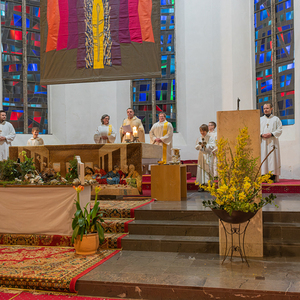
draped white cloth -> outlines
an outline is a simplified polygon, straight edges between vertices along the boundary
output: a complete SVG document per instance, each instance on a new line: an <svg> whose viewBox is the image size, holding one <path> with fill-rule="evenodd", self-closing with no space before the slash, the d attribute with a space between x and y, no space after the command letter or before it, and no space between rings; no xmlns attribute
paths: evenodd
<svg viewBox="0 0 300 300"><path fill-rule="evenodd" d="M39 138L32 138L34 137L30 138L27 142L27 146L37 146L44 145L44 143L43 139L38 137Z"/></svg>
<svg viewBox="0 0 300 300"><path fill-rule="evenodd" d="M12 124L8 122L5 121L0 124L0 136L2 136L6 138L6 140L0 141L0 161L5 160L9 157L9 147L14 139L16 135L15 130Z"/></svg>
<svg viewBox="0 0 300 300"><path fill-rule="evenodd" d="M216 157L217 150L217 146L215 146L215 147L212 152L213 154L213 163L212 163L213 165L212 170L213 168L213 173L214 177L217 177L218 176L217 169L217 155ZM214 139L215 143L215 145L217 145L217 131L213 130L215 131L209 132L208 131L208 135L212 137Z"/></svg>
<svg viewBox="0 0 300 300"><path fill-rule="evenodd" d="M166 121L162 122L158 122L153 125L149 133L150 139L150 144L154 144L163 146L163 144L167 145L167 162L171 161L172 159L172 155L171 151L172 147L173 129L173 127L171 123ZM167 131L166 135L163 135L164 127L164 123L168 123L167 127ZM162 140L162 142L156 142L155 139L158 138Z"/></svg>
<svg viewBox="0 0 300 300"><path fill-rule="evenodd" d="M123 143L127 142L125 140L125 135L123 135L123 130L122 126L128 125L132 126L131 127L132 130L134 126L137 128L138 134L138 142L145 142L145 133L143 125L140 119L135 116L131 119L127 119L129 118L124 119L119 131L120 133L121 142ZM133 140L133 136L131 134L131 140Z"/></svg>
<svg viewBox="0 0 300 300"><path fill-rule="evenodd" d="M215 141L212 137L207 134L204 138L202 136L197 139L195 149L199 151L197 172L196 181L200 184L208 183L208 180L210 180L210 176L213 176L213 157L212 152L215 147ZM204 147L198 144L201 143L205 142L206 146Z"/></svg>
<svg viewBox="0 0 300 300"><path fill-rule="evenodd" d="M110 131L109 128L110 124L107 125L101 124L97 129L94 135L94 139L95 143L100 144L110 143L114 143L114 142L116 138L116 132L113 126L111 124L111 133L108 131ZM108 137L108 139L103 139L103 137Z"/></svg>
<svg viewBox="0 0 300 300"><path fill-rule="evenodd" d="M276 116L270 115L270 117L264 116L260 118L260 125L261 135L267 133L272 133L272 137L268 138L261 138L261 161L263 161L275 145L275 151L271 153L271 154L263 164L261 170L261 174L266 174L270 171L272 171L274 175L280 175L281 173L280 151L279 142L279 138L282 133L282 123L280 119Z"/></svg>

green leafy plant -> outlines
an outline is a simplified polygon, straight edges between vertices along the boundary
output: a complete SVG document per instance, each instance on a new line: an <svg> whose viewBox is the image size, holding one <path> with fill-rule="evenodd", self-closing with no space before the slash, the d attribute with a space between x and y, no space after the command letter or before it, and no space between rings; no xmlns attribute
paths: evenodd
<svg viewBox="0 0 300 300"><path fill-rule="evenodd" d="M24 157L24 161L19 163L20 170L21 174L21 179L23 180L26 174L30 173L34 173L35 169L34 162L33 163L33 158L28 158L25 151L23 151L19 154Z"/></svg>
<svg viewBox="0 0 300 300"><path fill-rule="evenodd" d="M77 211L75 213L72 224L73 233L72 236L72 244L79 235L81 242L84 234L93 233L98 233L100 245L104 240L104 230L100 222L104 222L101 216L99 203L97 199L98 194L101 188L95 186L95 204L93 208L92 208L89 213L87 207L89 203L85 206L83 211L80 205L80 200L79 196L80 192L85 188L81 185L77 187L73 186L77 193L77 199L75 203Z"/></svg>
<svg viewBox="0 0 300 300"><path fill-rule="evenodd" d="M7 160L1 161L0 162L0 180L3 181L13 181L21 175L19 169L18 163L8 158Z"/></svg>
<svg viewBox="0 0 300 300"><path fill-rule="evenodd" d="M74 155L74 159L73 159L69 161L70 167L69 166L68 171L65 177L67 181L72 181L77 178L78 178L77 164L77 160Z"/></svg>

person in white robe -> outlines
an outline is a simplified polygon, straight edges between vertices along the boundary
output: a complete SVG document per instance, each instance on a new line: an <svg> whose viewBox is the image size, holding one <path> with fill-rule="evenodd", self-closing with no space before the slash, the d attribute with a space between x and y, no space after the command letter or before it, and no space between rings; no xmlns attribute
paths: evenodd
<svg viewBox="0 0 300 300"><path fill-rule="evenodd" d="M171 123L167 121L166 120L166 114L162 112L163 113L159 113L159 122L155 123L152 127L149 133L150 139L150 144L162 145L163 149L163 156L162 160L166 163L167 163L172 160L172 155L171 151L172 147L173 129L173 127Z"/></svg>
<svg viewBox="0 0 300 300"><path fill-rule="evenodd" d="M215 122L211 121L208 125L208 131L209 129L208 135L212 137L214 140L216 145L217 145L217 132L216 128L217 126ZM215 146L215 147L212 152L213 156L213 173L214 177L216 177L218 176L217 169L217 146Z"/></svg>
<svg viewBox="0 0 300 300"><path fill-rule="evenodd" d="M12 124L6 121L6 112L2 110L0 110L0 161L6 160L9 156L9 147L14 139L16 135L15 130Z"/></svg>
<svg viewBox="0 0 300 300"><path fill-rule="evenodd" d="M275 146L275 150L270 154L266 160L262 165L261 170L262 175L266 174L271 170L274 176L271 179L275 182L279 182L279 176L281 173L280 148L279 145L279 138L282 133L282 123L280 119L272 114L273 109L272 104L265 104L263 107L264 111L264 115L260 119L261 143L261 161L262 163L268 154Z"/></svg>
<svg viewBox="0 0 300 300"><path fill-rule="evenodd" d="M33 127L32 130L32 134L33 134L32 138L30 138L27 142L27 146L39 146L44 145L44 142L42 138L38 137L39 132L39 128L37 127Z"/></svg>
<svg viewBox="0 0 300 300"><path fill-rule="evenodd" d="M94 139L95 143L100 144L110 143L114 143L114 142L116 138L116 132L114 128L110 123L109 125L110 116L106 114L104 114L101 118L101 123L103 123L99 126L98 127L94 135Z"/></svg>
<svg viewBox="0 0 300 300"><path fill-rule="evenodd" d="M145 142L145 134L144 127L140 119L138 118L134 115L134 111L132 108L128 108L127 111L127 115L128 117L123 121L122 125L119 130L120 134L121 142L125 144L127 139L131 141L135 140L134 139L134 136L138 137L136 142ZM130 130L125 131L126 126ZM134 131L134 126L136 130L136 132L134 132Z"/></svg>
<svg viewBox="0 0 300 300"><path fill-rule="evenodd" d="M208 134L208 127L206 124L202 124L199 129L200 129L200 132L201 136L197 139L195 149L199 151L198 160L197 173L196 178L196 182L200 184L207 184L209 180L211 180L213 176L213 157L212 152L215 147L215 142L213 138L209 135ZM198 191L200 192L204 190L200 188Z"/></svg>

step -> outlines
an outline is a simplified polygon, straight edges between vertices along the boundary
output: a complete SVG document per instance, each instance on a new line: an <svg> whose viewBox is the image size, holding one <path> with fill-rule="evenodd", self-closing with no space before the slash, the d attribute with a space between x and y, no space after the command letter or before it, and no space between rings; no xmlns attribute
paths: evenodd
<svg viewBox="0 0 300 300"><path fill-rule="evenodd" d="M159 220L136 220L128 224L128 230L130 234L147 235L158 235L181 236L218 236L219 232L219 225L218 221L213 222L197 221L175 221L169 220L165 221Z"/></svg>
<svg viewBox="0 0 300 300"><path fill-rule="evenodd" d="M218 253L219 249L219 237L195 236L176 236L154 235L144 235L130 234L122 239L122 246L123 250L142 251L176 252L201 253Z"/></svg>
<svg viewBox="0 0 300 300"><path fill-rule="evenodd" d="M284 241L287 240L298 242L300 242L300 223L293 223L273 222L264 222L263 231L264 240L265 238L269 238L276 240L275 239Z"/></svg>
<svg viewBox="0 0 300 300"><path fill-rule="evenodd" d="M300 255L300 242L297 242L289 240L283 240L268 238L264 238L264 256L288 257L299 257Z"/></svg>
<svg viewBox="0 0 300 300"><path fill-rule="evenodd" d="M289 212L277 211L264 211L263 214L263 222L276 223L298 223L300 220L300 212L288 211Z"/></svg>
<svg viewBox="0 0 300 300"><path fill-rule="evenodd" d="M135 220L163 220L186 221L210 221L217 222L218 220L217 216L210 210L205 211L195 210L152 210L154 209L150 210L137 209L136 211L135 209Z"/></svg>

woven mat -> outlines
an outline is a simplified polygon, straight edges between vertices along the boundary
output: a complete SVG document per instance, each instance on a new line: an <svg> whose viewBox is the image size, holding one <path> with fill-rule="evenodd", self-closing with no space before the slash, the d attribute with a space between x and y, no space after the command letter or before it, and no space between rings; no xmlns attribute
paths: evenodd
<svg viewBox="0 0 300 300"><path fill-rule="evenodd" d="M31 289L66 292L75 292L75 283L79 278L94 268L101 264L120 251L116 250L100 250L97 254L86 256L76 255L74 249L69 247L48 247L16 246L0 246L0 286L12 288Z"/></svg>

